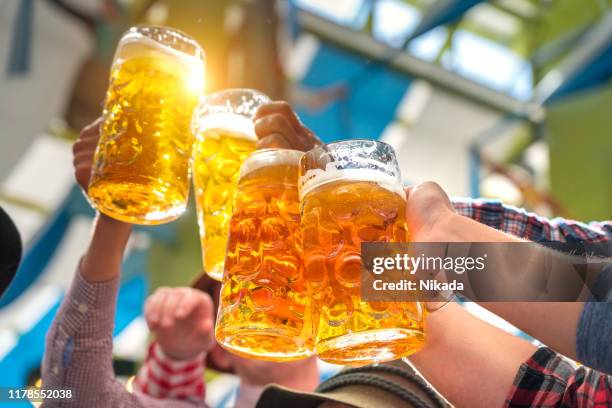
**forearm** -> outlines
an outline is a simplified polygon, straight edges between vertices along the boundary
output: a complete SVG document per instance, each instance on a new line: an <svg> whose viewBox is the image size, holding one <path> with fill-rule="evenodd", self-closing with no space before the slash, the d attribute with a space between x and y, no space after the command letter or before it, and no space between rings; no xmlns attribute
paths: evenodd
<svg viewBox="0 0 612 408"><path fill-rule="evenodd" d="M598 342L593 340L609 333L602 333L602 322L600 310L612 310L604 303L592 303L587 306L582 302L566 303L497 303L481 304L486 308L510 321L526 332L540 339L553 348L568 356L580 359L583 363L612 374L612 353L608 352L608 342ZM587 251L599 256L609 256L612 243L612 221L584 223L560 218L550 219L492 200L479 200L460 198L453 200L455 211L459 214L514 236L532 241L552 241L581 243L587 247ZM612 280L593 279L590 288L595 299L605 299L610 289Z"/></svg>
<svg viewBox="0 0 612 408"><path fill-rule="evenodd" d="M576 336L578 324L584 306L583 302L479 302L481 306L509 322L521 330L537 339L551 348L571 358L576 360Z"/></svg>
<svg viewBox="0 0 612 408"><path fill-rule="evenodd" d="M482 306L554 349L572 358L576 358L576 331L584 302L543 302L477 302ZM548 266L556 275L551 277L545 277L545 267L540 260L550 255L545 252L550 250L535 244L530 246L525 243L524 253L520 257L512 256L503 261L504 254L498 254L497 261L488 259L498 265L494 271L495 275L489 284L497 286L496 291L500 294L504 289L513 290L509 297L529 296L531 290L538 290L533 282L545 282L554 286L558 283L561 290L570 286L580 287L579 276L570 275L573 273L563 255L559 254L559 259L552 258L553 266ZM463 242L525 242L520 239L461 216L456 216L449 227L452 240ZM556 296L553 289L547 287L549 296ZM575 284L569 283L570 278L576 280ZM562 274L563 269L568 274Z"/></svg>
<svg viewBox="0 0 612 408"><path fill-rule="evenodd" d="M114 279L119 276L124 252L131 230L131 225L110 218L100 213L94 222L93 232L90 245L86 253L83 257L81 265L81 275L89 282L102 282Z"/></svg>
<svg viewBox="0 0 612 408"><path fill-rule="evenodd" d="M533 354L535 347L526 341L492 326L477 318L458 305L453 303L438 311L427 316L427 343L422 350L409 358L419 370L455 407L501 407L509 394L519 366ZM476 384L480 392L473 392Z"/></svg>

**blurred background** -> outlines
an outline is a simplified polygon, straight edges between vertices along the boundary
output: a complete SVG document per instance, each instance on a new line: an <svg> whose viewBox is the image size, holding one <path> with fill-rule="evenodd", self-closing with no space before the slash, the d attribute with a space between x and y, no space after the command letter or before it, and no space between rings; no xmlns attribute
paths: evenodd
<svg viewBox="0 0 612 408"><path fill-rule="evenodd" d="M207 91L230 87L254 87L277 99L286 99L295 106L305 124L327 142L350 138L380 139L395 147L406 184L430 179L439 182L451 195L496 198L550 217L561 216L586 221L612 218L612 9L610 0L181 0L0 0L0 205L15 219L25 246L24 259L13 284L0 300L0 386L21 386L37 382L44 337L87 242L93 213L73 179L71 145L81 128L99 116L115 45L123 32L133 24L162 24L185 31L199 41L207 53ZM199 271L202 265L192 201L189 211L176 222L159 227L136 229L126 254L115 332L115 370L127 381L145 354L148 335L141 308L147 294L160 285L186 285ZM229 375L214 376L206 397L213 406L223 405L227 387L237 381Z"/></svg>

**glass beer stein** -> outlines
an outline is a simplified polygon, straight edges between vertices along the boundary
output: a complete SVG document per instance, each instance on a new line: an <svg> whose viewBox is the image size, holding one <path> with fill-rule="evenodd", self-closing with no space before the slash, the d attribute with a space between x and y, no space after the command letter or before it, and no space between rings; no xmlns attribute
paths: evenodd
<svg viewBox="0 0 612 408"><path fill-rule="evenodd" d="M303 156L300 167L300 188L303 240L304 277L312 295L313 309L317 315L313 320L318 323L315 329L315 352L323 360L334 364L359 365L397 359L415 352L424 345L424 306L418 302L367 302L362 300L360 294L362 266L361 242L404 242L409 239L405 216L406 203L398 165L392 147L382 142L366 140L350 140L314 148Z"/></svg>
<svg viewBox="0 0 612 408"><path fill-rule="evenodd" d="M298 192L298 164L303 152L283 149L266 149L255 152L247 158L241 168L233 212L230 223L228 247L220 299L216 331L217 341L225 348L236 354L252 358L273 361L287 361L299 359L312 355L313 343L310 304L306 283L303 278L302 249Z"/></svg>
<svg viewBox="0 0 612 408"><path fill-rule="evenodd" d="M269 102L269 98L258 91L247 89L231 89L210 94L203 98L194 115L192 126L193 131L196 135L196 143L194 149L193 176L204 269L207 274L217 280L222 280L223 270L231 212L240 167L245 158L255 150L257 140L252 119L260 106Z"/></svg>
<svg viewBox="0 0 612 408"><path fill-rule="evenodd" d="M185 209L189 190L189 169L194 137L190 130L191 117L203 90L204 74L204 53L198 44L185 34L168 27L132 27L125 33L119 43L111 70L109 87L106 96L101 127L101 136L94 156L92 174L88 190L89 199L96 209L113 218L136 224L160 224L177 218Z"/></svg>

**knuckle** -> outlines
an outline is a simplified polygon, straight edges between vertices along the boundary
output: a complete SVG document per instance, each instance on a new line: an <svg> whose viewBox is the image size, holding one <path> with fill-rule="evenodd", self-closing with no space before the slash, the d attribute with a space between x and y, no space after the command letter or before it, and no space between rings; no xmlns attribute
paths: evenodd
<svg viewBox="0 0 612 408"><path fill-rule="evenodd" d="M166 287L160 287L156 289L151 297L157 300L158 299L162 297L166 292L168 288Z"/></svg>
<svg viewBox="0 0 612 408"><path fill-rule="evenodd" d="M275 143L274 142L275 135L269 135L259 140L256 143L256 147L259 149L273 147Z"/></svg>
<svg viewBox="0 0 612 408"><path fill-rule="evenodd" d="M99 129L102 122L102 117L99 117L93 122L85 126L81 131L79 135L80 138L86 138L95 135L99 133Z"/></svg>
<svg viewBox="0 0 612 408"><path fill-rule="evenodd" d="M275 123L285 123L287 120L285 116L281 113L273 113L268 117L270 122Z"/></svg>
<svg viewBox="0 0 612 408"><path fill-rule="evenodd" d="M265 133L268 127L269 121L269 116L265 116L260 118L255 121L254 126L255 131L257 134L264 133Z"/></svg>
<svg viewBox="0 0 612 408"><path fill-rule="evenodd" d="M280 109L286 111L292 111L290 104L287 101L283 100L279 100L281 101L276 101L276 103L279 108Z"/></svg>
<svg viewBox="0 0 612 408"><path fill-rule="evenodd" d="M436 182L429 180L422 182L421 185L422 187L433 188L439 188L439 186Z"/></svg>

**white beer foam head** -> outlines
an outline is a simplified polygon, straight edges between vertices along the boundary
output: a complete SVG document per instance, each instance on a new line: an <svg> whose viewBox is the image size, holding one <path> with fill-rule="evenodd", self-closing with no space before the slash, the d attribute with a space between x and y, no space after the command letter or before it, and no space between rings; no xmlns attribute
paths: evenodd
<svg viewBox="0 0 612 408"><path fill-rule="evenodd" d="M285 165L298 167L303 153L302 151L287 149L263 149L255 152L246 158L241 167L239 177L241 178L254 171L263 167L275 165Z"/></svg>
<svg viewBox="0 0 612 408"><path fill-rule="evenodd" d="M313 149L307 153L302 162L301 173L299 181L300 197L304 196L318 186L341 180L352 181L363 181L376 183L386 189L404 196L399 168L393 148L389 145L383 142L366 139L355 139L336 142Z"/></svg>
<svg viewBox="0 0 612 408"><path fill-rule="evenodd" d="M189 75L182 78L193 92L200 94L204 91L204 80L205 74L204 57L204 53L196 42L186 37L184 41L194 47L195 55L189 54L152 39L141 33L132 29L123 36L115 54L115 58L113 62L113 67L118 66L124 62L132 58L148 56L148 57L155 56L161 58L169 58L183 66L189 71ZM158 69L164 69L165 64L158 64Z"/></svg>
<svg viewBox="0 0 612 408"><path fill-rule="evenodd" d="M120 63L124 60L142 55L151 54L151 51L167 55L185 64L187 68L193 71L204 76L204 64L203 59L199 56L192 55L170 47L152 39L141 33L134 31L130 31L122 37L120 44L118 48L115 63ZM136 43L139 46L129 46Z"/></svg>
<svg viewBox="0 0 612 408"><path fill-rule="evenodd" d="M311 169L301 176L299 181L300 191L300 200L308 193L319 186L333 182L343 180L374 182L384 188L400 195L404 196L404 192L400 183L397 177L389 175L381 171L377 171L372 169L363 169L355 168L343 169L338 167L336 162L328 162L325 169Z"/></svg>
<svg viewBox="0 0 612 408"><path fill-rule="evenodd" d="M216 129L231 132L232 137L245 139L255 141L257 140L252 120L244 116L228 112L220 112L201 115L194 115L193 122L193 131L197 136L207 131ZM210 132L204 136L218 138L217 132Z"/></svg>

